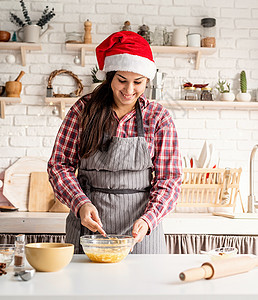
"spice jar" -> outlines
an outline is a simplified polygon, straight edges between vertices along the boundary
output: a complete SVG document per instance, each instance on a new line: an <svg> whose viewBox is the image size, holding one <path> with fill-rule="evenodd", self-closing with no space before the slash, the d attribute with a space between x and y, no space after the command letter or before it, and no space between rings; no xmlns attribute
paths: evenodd
<svg viewBox="0 0 258 300"><path fill-rule="evenodd" d="M194 87L184 87L184 99L187 100L198 100L198 96L196 90L196 88Z"/></svg>
<svg viewBox="0 0 258 300"><path fill-rule="evenodd" d="M25 236L24 234L20 234L16 236L15 243L15 248L14 263L15 270L24 268L25 262Z"/></svg>
<svg viewBox="0 0 258 300"><path fill-rule="evenodd" d="M212 18L203 18L201 21L202 30L201 35L202 37L201 42L201 46L204 47L209 47L213 48L216 47L216 19Z"/></svg>
<svg viewBox="0 0 258 300"><path fill-rule="evenodd" d="M200 90L202 90L201 95L201 100L208 101L212 101L213 99L212 88L208 87L205 87Z"/></svg>

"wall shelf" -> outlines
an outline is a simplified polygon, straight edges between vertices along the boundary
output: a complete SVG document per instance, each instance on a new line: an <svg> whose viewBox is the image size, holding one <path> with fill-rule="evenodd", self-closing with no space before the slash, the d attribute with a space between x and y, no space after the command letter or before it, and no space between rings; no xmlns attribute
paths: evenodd
<svg viewBox="0 0 258 300"><path fill-rule="evenodd" d="M0 50L18 50L21 52L21 56L22 66L26 66L26 52L29 51L42 50L42 48L41 44L30 43L16 42L0 42Z"/></svg>
<svg viewBox="0 0 258 300"><path fill-rule="evenodd" d="M50 105L56 106L60 106L59 107L60 118L63 120L65 116L65 106L68 105L72 105L81 97L63 97L65 98L57 97L46 97L44 101Z"/></svg>
<svg viewBox="0 0 258 300"><path fill-rule="evenodd" d="M176 100L162 101L156 101L165 107L168 108L179 108L177 109L184 108L191 108L195 109L198 108L219 109L240 109L244 110L253 109L258 109L258 102L249 102L229 101L196 101L178 100L174 99Z"/></svg>
<svg viewBox="0 0 258 300"><path fill-rule="evenodd" d="M21 103L21 98L11 97L0 97L0 101L1 113L1 118L4 119L5 117L5 106L6 104Z"/></svg>
<svg viewBox="0 0 258 300"><path fill-rule="evenodd" d="M169 109L169 108L178 109L184 108L195 109L199 108L203 109L207 108L208 109L237 109L241 110L258 109L258 102L247 102L231 101L233 102L227 101L195 101L179 100L175 100L165 101L156 101L159 103L165 107ZM60 116L63 121L65 114L65 105L73 105L80 97L61 98L59 97L46 97L45 102L51 105L60 107ZM157 100L149 100L151 101L155 101Z"/></svg>
<svg viewBox="0 0 258 300"><path fill-rule="evenodd" d="M194 47L186 47L164 46L151 46L153 53L172 54L176 53L179 54L192 54L196 56L196 58L195 69L199 69L201 55L211 55L215 53L216 52L216 48ZM80 51L81 59L81 66L85 67L85 52L94 52L97 45L95 44L89 44L77 43L79 44L66 43L66 49L69 51Z"/></svg>

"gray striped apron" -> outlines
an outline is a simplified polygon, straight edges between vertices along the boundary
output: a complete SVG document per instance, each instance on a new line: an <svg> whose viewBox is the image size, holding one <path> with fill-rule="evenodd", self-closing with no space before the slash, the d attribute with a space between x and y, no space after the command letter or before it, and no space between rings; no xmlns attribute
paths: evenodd
<svg viewBox="0 0 258 300"><path fill-rule="evenodd" d="M104 229L107 234L132 235L132 230L134 222L143 215L149 200L151 182L152 178L152 163L147 143L144 136L144 132L141 109L138 100L136 106L136 120L138 137L131 137L127 138L113 137L111 142L107 151L98 151L93 155L85 159L81 159L78 174L78 180L84 192L89 198L98 211ZM166 248L164 234L161 224L154 229L150 235L146 235L142 242L136 244L132 253L142 254L143 253L149 254L162 253L166 253ZM84 253L79 243L79 239L81 235L90 234L95 234L81 224L80 219L75 216L71 210L66 221L66 242L75 244L75 253Z"/></svg>

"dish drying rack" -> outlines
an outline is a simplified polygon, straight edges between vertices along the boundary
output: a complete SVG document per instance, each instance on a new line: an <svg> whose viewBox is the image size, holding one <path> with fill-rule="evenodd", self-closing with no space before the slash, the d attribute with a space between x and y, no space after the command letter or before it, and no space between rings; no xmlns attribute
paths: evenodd
<svg viewBox="0 0 258 300"><path fill-rule="evenodd" d="M239 188L240 177L242 172L241 168L237 169L221 168L184 168L183 172L181 197L178 201L177 207L229 207L233 208L233 213L235 210L237 196L239 196L243 212L244 212L244 208Z"/></svg>

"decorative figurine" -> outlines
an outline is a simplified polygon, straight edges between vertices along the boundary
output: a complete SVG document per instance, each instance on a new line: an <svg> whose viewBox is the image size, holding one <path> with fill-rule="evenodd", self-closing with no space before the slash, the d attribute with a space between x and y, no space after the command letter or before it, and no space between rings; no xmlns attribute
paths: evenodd
<svg viewBox="0 0 258 300"><path fill-rule="evenodd" d="M122 31L131 31L131 28L130 21L125 21L123 26L122 27Z"/></svg>
<svg viewBox="0 0 258 300"><path fill-rule="evenodd" d="M87 44L91 44L92 42L91 30L92 24L89 20L88 18L86 22L84 22L84 31L85 29L84 38L84 43Z"/></svg>

